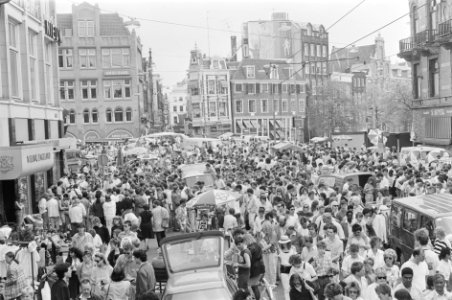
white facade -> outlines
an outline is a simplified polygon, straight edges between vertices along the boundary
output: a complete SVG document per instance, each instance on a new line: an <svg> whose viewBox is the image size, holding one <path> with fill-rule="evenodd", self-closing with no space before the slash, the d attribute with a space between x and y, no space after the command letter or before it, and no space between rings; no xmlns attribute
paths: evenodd
<svg viewBox="0 0 452 300"><path fill-rule="evenodd" d="M169 121L170 126L172 127L177 125L183 123L183 119L187 112L187 85L185 81L179 83L172 87L168 94Z"/></svg>

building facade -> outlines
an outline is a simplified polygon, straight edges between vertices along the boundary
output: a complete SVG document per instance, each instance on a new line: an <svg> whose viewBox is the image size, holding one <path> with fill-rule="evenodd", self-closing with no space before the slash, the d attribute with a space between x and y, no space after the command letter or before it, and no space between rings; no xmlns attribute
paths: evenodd
<svg viewBox="0 0 452 300"><path fill-rule="evenodd" d="M68 126L66 134L86 142L91 142L106 139L120 139L134 137L141 135L143 131L139 113L144 109L144 100L143 85L146 77L143 72L142 53L142 45L134 30L130 31L125 23L118 14L102 14L98 6L85 3L78 5L72 5L72 14L58 14L57 23L61 31L61 44L59 48L58 59L60 74L60 80L58 86L61 105L65 110L65 121Z"/></svg>
<svg viewBox="0 0 452 300"><path fill-rule="evenodd" d="M170 128L176 132L184 133L184 128L185 120L187 116L187 85L185 80L178 83L169 90L167 96L168 102L169 114L168 119Z"/></svg>
<svg viewBox="0 0 452 300"><path fill-rule="evenodd" d="M233 132L239 134L250 134L269 137L275 139L304 141L304 123L306 108L306 89L307 81L303 79L301 74L294 74L293 65L287 63L283 60L279 61L274 60L270 64L268 60L244 58L231 73L231 90L233 125Z"/></svg>
<svg viewBox="0 0 452 300"><path fill-rule="evenodd" d="M400 48L399 56L411 64L413 102L412 102L413 124L412 128L415 142L436 145L450 145L452 141L452 98L451 69L452 13L451 9L452 1L412 0L409 4L410 12L411 36L401 40L399 44Z"/></svg>
<svg viewBox="0 0 452 300"><path fill-rule="evenodd" d="M225 59L216 57L207 57L201 54L200 49L195 49L191 51L187 82L188 97L187 99L189 119L191 119L187 125L191 134L198 136L214 137L232 130L232 119L230 89L230 73Z"/></svg>
<svg viewBox="0 0 452 300"><path fill-rule="evenodd" d="M322 103L323 95L322 96L323 87L327 82L329 74L329 38L324 26L315 24L290 20L287 13L275 12L270 20L249 21L243 24L242 35L242 49L244 58L266 59L268 60L277 59L281 59L285 60L293 65L294 73L301 74L303 79L306 79L308 84L306 104L306 112L304 121L305 135L306 139L317 134L318 125L322 120L322 116L316 112L315 107Z"/></svg>
<svg viewBox="0 0 452 300"><path fill-rule="evenodd" d="M0 5L0 216L0 224L16 221L16 201L22 201L25 214L38 212L37 204L49 186L55 183L61 176L64 169L64 148L68 147L61 138L63 134L62 111L57 91L58 81L58 64L57 49L59 41L59 31L56 25L55 1L50 0L21 1L15 0Z"/></svg>

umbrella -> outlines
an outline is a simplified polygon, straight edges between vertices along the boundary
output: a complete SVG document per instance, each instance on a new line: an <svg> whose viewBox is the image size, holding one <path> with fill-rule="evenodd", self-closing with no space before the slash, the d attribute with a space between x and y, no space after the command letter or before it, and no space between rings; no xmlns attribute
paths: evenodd
<svg viewBox="0 0 452 300"><path fill-rule="evenodd" d="M230 191L215 189L202 193L198 195L192 199L187 203L187 207L191 208L197 206L216 206L226 204L226 203L238 200L242 196L238 193L235 193Z"/></svg>

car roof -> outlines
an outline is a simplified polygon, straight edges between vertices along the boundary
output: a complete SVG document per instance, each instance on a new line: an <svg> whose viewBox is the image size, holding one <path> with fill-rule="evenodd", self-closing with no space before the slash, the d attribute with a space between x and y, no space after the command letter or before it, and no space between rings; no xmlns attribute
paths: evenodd
<svg viewBox="0 0 452 300"><path fill-rule="evenodd" d="M218 236L220 237L224 237L224 236L223 232L216 230L212 230L210 231L205 231L189 233L181 235L170 236L163 239L161 243L162 244L170 242L191 239L198 239L206 237L214 237Z"/></svg>
<svg viewBox="0 0 452 300"><path fill-rule="evenodd" d="M411 197L395 199L393 200L393 204L397 203L405 207L410 208L416 211L420 211L425 214L432 217L442 217L452 215L452 194L431 194L427 195L423 195Z"/></svg>

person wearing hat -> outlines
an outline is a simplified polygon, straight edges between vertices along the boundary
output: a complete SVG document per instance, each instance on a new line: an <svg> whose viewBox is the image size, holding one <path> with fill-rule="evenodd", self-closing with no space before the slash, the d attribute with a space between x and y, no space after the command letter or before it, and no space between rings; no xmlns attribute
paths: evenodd
<svg viewBox="0 0 452 300"><path fill-rule="evenodd" d="M290 238L286 235L282 235L278 242L280 250L278 256L280 268L280 277L282 286L284 291L284 295L286 300L290 300L289 294L290 290L289 280L290 278L289 274L292 267L289 261L291 256L297 254L295 248L292 246Z"/></svg>
<svg viewBox="0 0 452 300"><path fill-rule="evenodd" d="M58 280L52 285L51 290L51 300L68 300L70 299L69 294L69 290L66 281L70 276L71 272L70 274L68 266L66 263L60 263L55 266L54 271L56 273Z"/></svg>

